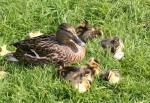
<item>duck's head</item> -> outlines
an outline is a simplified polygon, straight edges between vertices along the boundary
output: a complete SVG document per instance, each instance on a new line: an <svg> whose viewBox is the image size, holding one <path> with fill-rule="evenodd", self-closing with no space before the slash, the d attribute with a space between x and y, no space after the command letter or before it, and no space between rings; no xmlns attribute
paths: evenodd
<svg viewBox="0 0 150 103"><path fill-rule="evenodd" d="M73 26L66 23L61 23L63 24L59 25L58 30L56 33L56 38L58 42L65 44L71 43L75 43L79 45L80 46L85 46L85 44L77 35L75 28Z"/></svg>

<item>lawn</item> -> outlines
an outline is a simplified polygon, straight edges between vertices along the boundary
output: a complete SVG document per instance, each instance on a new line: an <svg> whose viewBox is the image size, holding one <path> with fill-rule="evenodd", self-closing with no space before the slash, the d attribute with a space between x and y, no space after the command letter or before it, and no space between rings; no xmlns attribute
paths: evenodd
<svg viewBox="0 0 150 103"><path fill-rule="evenodd" d="M117 69L121 72L122 79L120 83L114 86L110 85L105 81L97 79L92 86L91 90L83 94L79 93L70 86L68 82L59 78L55 75L56 73L54 66L50 65L38 66L35 67L22 65L17 63L10 63L6 61L4 57L0 57L0 65L1 69L9 73L3 80L0 80L0 103L32 103L30 102L39 103L107 103L150 103L150 0L82 0L0 0L0 45L6 44L9 45L18 41L25 39L28 33L32 31L40 31L44 33L51 33L56 31L57 27L60 23L65 22L75 25L79 24L81 20L85 19L89 21L91 25L103 28L104 34L101 38L98 38L87 43L87 53L85 58L82 62L75 64L77 65L84 64L90 57L94 57L100 61L102 69L112 68ZM123 39L125 47L124 51L125 55L124 59L121 61L114 60L110 54L106 55L100 46L99 41L106 37L114 36L117 35ZM8 46L8 50L14 50L13 46Z"/></svg>

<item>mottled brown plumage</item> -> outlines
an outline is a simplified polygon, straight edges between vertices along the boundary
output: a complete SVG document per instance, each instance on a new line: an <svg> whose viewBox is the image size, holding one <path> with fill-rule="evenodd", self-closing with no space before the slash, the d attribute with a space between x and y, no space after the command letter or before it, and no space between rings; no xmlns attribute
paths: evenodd
<svg viewBox="0 0 150 103"><path fill-rule="evenodd" d="M85 54L85 44L79 39L73 26L72 26L68 24L64 23L60 25L57 32L56 31L56 35L54 34L48 35L44 35L21 41L17 43L13 44L17 49L15 53L12 55L16 58L21 62L28 63L36 64L45 63L51 63L49 62L55 63L59 65L64 65L75 62L76 61L81 60L84 58Z"/></svg>

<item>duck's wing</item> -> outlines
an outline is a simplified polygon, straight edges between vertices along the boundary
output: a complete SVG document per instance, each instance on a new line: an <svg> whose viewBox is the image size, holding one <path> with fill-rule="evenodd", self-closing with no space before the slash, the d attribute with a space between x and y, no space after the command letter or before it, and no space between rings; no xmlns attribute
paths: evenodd
<svg viewBox="0 0 150 103"><path fill-rule="evenodd" d="M49 35L45 36L43 35L41 36L30 39L28 39L15 43L16 44L12 44L17 48L15 54L14 52L14 56L18 59L19 59L19 61L27 62L28 61L34 62L41 61L47 61L52 54L52 58L53 57L56 57L54 56L53 56L54 52L58 51L59 49L55 47L57 47L60 45L56 42L55 35Z"/></svg>
<svg viewBox="0 0 150 103"><path fill-rule="evenodd" d="M43 44L45 42L54 42L55 40L55 35L53 34L51 35L43 35L33 38L24 40L13 44L13 46L14 46L18 49L25 50L23 51L28 51L28 50L37 48L37 46L38 46L42 43Z"/></svg>
<svg viewBox="0 0 150 103"><path fill-rule="evenodd" d="M30 39L24 40L20 42L14 44L14 45L17 49L15 53L14 52L14 57L16 57L19 61L24 62L31 63L44 61L45 63L45 61L58 64L59 65L64 65L66 63L70 63L70 61L74 59L70 58L72 50L66 46L62 44L59 44L56 40L56 39L55 35L50 35L48 36L41 36ZM67 52L69 53L66 53Z"/></svg>

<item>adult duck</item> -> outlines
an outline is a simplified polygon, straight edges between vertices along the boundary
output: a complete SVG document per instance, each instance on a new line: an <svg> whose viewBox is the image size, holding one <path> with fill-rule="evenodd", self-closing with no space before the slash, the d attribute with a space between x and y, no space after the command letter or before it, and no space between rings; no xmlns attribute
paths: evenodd
<svg viewBox="0 0 150 103"><path fill-rule="evenodd" d="M11 54L11 58L13 58L13 60L18 61L25 63L32 64L55 63L58 65L63 65L61 66L67 65L76 61L82 60L84 58L85 54L85 43L81 41L77 35L74 27L66 23L61 23L63 24L59 25L58 30L55 34L47 35L42 35L34 38L28 39L18 42L14 44L13 45L17 48L15 52Z"/></svg>

